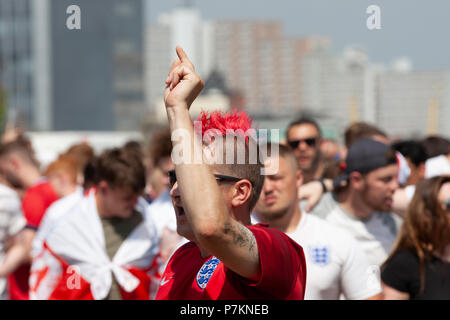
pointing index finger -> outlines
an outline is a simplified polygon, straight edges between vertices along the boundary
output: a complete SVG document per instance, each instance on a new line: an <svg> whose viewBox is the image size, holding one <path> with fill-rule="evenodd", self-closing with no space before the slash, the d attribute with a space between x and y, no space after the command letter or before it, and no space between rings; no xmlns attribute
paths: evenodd
<svg viewBox="0 0 450 320"><path fill-rule="evenodd" d="M179 46L178 47L177 45L176 50L178 57L182 63L188 63L192 68L193 66L193 64L192 63L187 56L187 55L183 49Z"/></svg>
<svg viewBox="0 0 450 320"><path fill-rule="evenodd" d="M179 46L176 46L176 51L179 58L182 62L186 59L187 59L187 56L183 49Z"/></svg>

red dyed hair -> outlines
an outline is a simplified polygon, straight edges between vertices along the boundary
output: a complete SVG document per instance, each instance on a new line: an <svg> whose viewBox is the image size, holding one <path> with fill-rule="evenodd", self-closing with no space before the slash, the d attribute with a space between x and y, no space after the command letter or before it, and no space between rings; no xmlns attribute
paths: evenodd
<svg viewBox="0 0 450 320"><path fill-rule="evenodd" d="M248 206L250 212L252 210L259 198L264 182L264 176L260 174L263 167L263 162L258 159L254 164L250 160L250 146L255 145L257 159L260 157L259 148L256 135L256 131L252 129L252 120L247 113L234 109L230 112L214 111L202 111L199 116L194 126L196 134L201 135L204 143L205 141L205 134L207 139L211 139L218 136L226 136L229 132L236 136L243 136L245 139L245 162L240 164L238 159L234 158L233 163L226 163L216 167L220 173L234 176L249 180L252 186L251 196L249 197ZM236 141L234 156L239 152Z"/></svg>
<svg viewBox="0 0 450 320"><path fill-rule="evenodd" d="M227 130L233 130L237 134L243 134L247 143L248 143L248 134L247 130L252 129L252 121L253 121L247 113L234 109L230 112L214 111L211 112L202 110L197 120L201 122L201 132L202 136L206 133L215 134L224 136L227 134ZM196 133L200 134L197 126L196 128Z"/></svg>

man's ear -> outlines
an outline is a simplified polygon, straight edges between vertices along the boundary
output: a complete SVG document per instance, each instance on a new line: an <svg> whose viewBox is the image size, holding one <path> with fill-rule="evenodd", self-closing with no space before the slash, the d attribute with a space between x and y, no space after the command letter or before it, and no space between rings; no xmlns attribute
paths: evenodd
<svg viewBox="0 0 450 320"><path fill-rule="evenodd" d="M349 182L352 187L358 190L362 190L364 186L364 179L361 173L357 172L351 172L349 176Z"/></svg>
<svg viewBox="0 0 450 320"><path fill-rule="evenodd" d="M234 207L238 207L243 205L243 204L247 202L251 195L252 191L252 186L249 180L246 179L238 181L234 186L233 189L233 193L231 201L231 205Z"/></svg>
<svg viewBox="0 0 450 320"><path fill-rule="evenodd" d="M109 185L106 181L102 180L103 181L100 181L97 187L98 192L104 193L109 189Z"/></svg>
<svg viewBox="0 0 450 320"><path fill-rule="evenodd" d="M20 169L22 163L21 158L13 154L11 154L8 159L8 161L10 165L12 168L13 169L17 171Z"/></svg>

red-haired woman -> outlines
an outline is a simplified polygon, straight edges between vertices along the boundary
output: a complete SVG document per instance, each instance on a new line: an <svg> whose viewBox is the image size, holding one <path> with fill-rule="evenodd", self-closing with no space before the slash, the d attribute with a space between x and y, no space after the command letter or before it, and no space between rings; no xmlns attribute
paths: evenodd
<svg viewBox="0 0 450 320"><path fill-rule="evenodd" d="M409 207L396 243L392 252L382 267L382 272L381 276L384 287L385 299L450 299L450 176L440 176L421 181L417 186L416 192Z"/></svg>

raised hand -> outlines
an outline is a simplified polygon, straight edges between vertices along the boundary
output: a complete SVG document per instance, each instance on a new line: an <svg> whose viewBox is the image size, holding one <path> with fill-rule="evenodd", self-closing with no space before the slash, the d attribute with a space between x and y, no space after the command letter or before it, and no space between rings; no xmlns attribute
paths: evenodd
<svg viewBox="0 0 450 320"><path fill-rule="evenodd" d="M194 66L187 56L183 49L177 45L176 50L179 59L174 61L168 76L165 82L166 84L166 88L164 94L164 99L166 108L171 108L180 107L189 109L189 107L204 87L204 82L195 72Z"/></svg>

